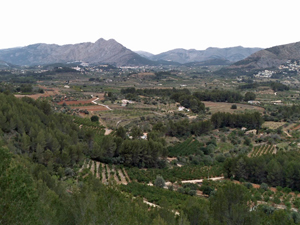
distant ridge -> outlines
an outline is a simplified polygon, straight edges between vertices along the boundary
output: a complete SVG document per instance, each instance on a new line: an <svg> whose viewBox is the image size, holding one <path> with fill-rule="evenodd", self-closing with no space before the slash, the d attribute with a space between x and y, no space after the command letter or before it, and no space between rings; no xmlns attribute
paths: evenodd
<svg viewBox="0 0 300 225"><path fill-rule="evenodd" d="M159 65L175 65L186 64L187 66L198 65L228 65L238 61L244 59L253 53L262 49L258 48L245 48L240 46L227 48L215 48L211 47L204 50L198 50L192 49L188 50L182 49L175 49L156 55L142 51L134 52L128 49L113 39L106 40L101 38L94 43L89 42L76 44L61 45L40 43L31 45L25 47L21 47L5 49L0 50L0 61L4 61L5 63L20 66L29 65L27 66L61 63L78 62L82 61L91 64L110 64L116 66L141 66L148 65L152 66Z"/></svg>
<svg viewBox="0 0 300 225"><path fill-rule="evenodd" d="M234 69L236 68L255 69L261 69L268 68L277 67L281 64L286 62L288 60L300 60L300 42L295 42L297 43L293 43L282 45L276 46L262 50L259 51L242 60L235 63L228 68Z"/></svg>
<svg viewBox="0 0 300 225"><path fill-rule="evenodd" d="M141 65L153 64L153 62L128 49L113 39L107 40L101 38L94 43L87 42L86 43L63 45L62 46L54 44L36 44L18 48L13 48L0 50L0 60L17 65L39 65L57 63L64 63L68 62L81 61L93 64L106 63L111 64L116 66Z"/></svg>
<svg viewBox="0 0 300 225"><path fill-rule="evenodd" d="M160 60L177 62L183 64L187 63L200 62L208 61L209 62L216 59L226 61L233 63L243 59L247 57L257 51L261 50L261 48L245 48L241 46L236 46L238 47L220 48L211 47L204 50L198 50L192 49L188 50L184 49L176 49L165 52L155 55L148 53L142 52L138 53L147 58L151 60L158 61Z"/></svg>

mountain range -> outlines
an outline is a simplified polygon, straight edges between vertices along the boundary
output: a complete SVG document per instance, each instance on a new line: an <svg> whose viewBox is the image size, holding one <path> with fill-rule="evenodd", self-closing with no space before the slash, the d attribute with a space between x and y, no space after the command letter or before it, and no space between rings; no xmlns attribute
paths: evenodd
<svg viewBox="0 0 300 225"><path fill-rule="evenodd" d="M85 43L64 45L60 46L55 44L36 44L23 47L0 50L0 60L17 65L36 65L80 61L96 64L106 63L118 66L131 65L138 65L153 64L153 62L128 49L119 43L112 39L108 40L105 40L101 38L94 43L89 42Z"/></svg>
<svg viewBox="0 0 300 225"><path fill-rule="evenodd" d="M240 46L229 48L209 48L205 50L194 50L176 49L156 55L145 52L134 52L124 46L113 39L107 40L101 38L94 43L88 42L84 43L63 45L62 46L54 44L35 44L23 47L4 49L0 50L0 61L4 61L2 63L12 64L21 66L24 65L41 65L57 63L63 63L79 61L86 62L92 64L111 64L117 66L127 66L156 65L167 64L171 65L202 62L201 65L214 64L228 65L244 58L261 49L257 48L244 48Z"/></svg>
<svg viewBox="0 0 300 225"><path fill-rule="evenodd" d="M292 43L283 45L275 46L270 48L264 49L254 53L248 57L231 65L229 68L233 69L237 68L254 69L260 69L276 67L284 63L288 60L300 60L300 42L294 42L296 43Z"/></svg>
<svg viewBox="0 0 300 225"><path fill-rule="evenodd" d="M236 47L222 48L217 48L211 47L204 50L198 50L192 49L188 50L184 49L176 49L165 52L155 55L145 52L137 52L142 56L154 61L158 61L160 60L177 62L181 64L197 62L203 62L217 59L220 60L225 60L231 63L239 61L262 49L260 48L245 48L241 46Z"/></svg>

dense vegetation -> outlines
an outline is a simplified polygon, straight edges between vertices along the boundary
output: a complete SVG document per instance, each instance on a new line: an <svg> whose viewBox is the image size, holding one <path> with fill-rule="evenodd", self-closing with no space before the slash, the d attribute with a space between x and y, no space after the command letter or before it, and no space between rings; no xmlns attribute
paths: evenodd
<svg viewBox="0 0 300 225"><path fill-rule="evenodd" d="M199 224L300 224L300 214L291 210L300 209L299 159L297 145L300 135L298 128L300 115L297 103L300 96L293 83L290 89L279 80L275 82L254 82L250 79L223 79L224 86L220 88L220 83L216 83L208 67L179 70L159 71L155 69L119 69L109 66L81 67L81 75L68 66L52 65L49 72L39 67L17 71L0 71L1 82L0 90L0 224ZM99 112L76 109L72 106L55 104L63 99L74 100L91 99L91 95L98 97L102 103L112 106L113 110ZM265 109L263 116L257 112L244 110L238 102L257 99ZM43 100L35 101L26 97L18 99L8 93L29 94L42 92L47 90ZM125 98L136 101L121 109L120 102ZM281 99L284 105L274 105L267 97L271 95L272 100ZM203 179L202 185L185 183L193 179ZM214 181L205 178L224 176L231 179ZM48 96L50 87L61 93L55 96ZM211 108L205 107L202 101L213 101ZM262 126L263 120L281 122L277 123L269 122L269 126ZM179 104L188 109L176 113ZM149 202L159 205L155 209L143 202ZM231 91L244 81L240 91ZM75 75L77 80L73 87L70 83ZM286 206L286 210L277 209L278 204ZM257 129L257 134L253 131L245 132L246 129ZM219 105L225 112L216 112ZM271 89L278 93L266 94ZM249 182L260 184L259 188ZM70 88L61 88L68 83ZM105 136L104 131L113 131ZM232 104L216 103L228 101ZM240 184L232 183L235 178ZM268 186L277 187L276 191Z"/></svg>
<svg viewBox="0 0 300 225"><path fill-rule="evenodd" d="M218 112L212 115L211 120L214 127L214 128L229 127L237 128L245 127L249 129L260 129L261 126L263 122L260 113L256 112L252 113L247 113L235 114Z"/></svg>
<svg viewBox="0 0 300 225"><path fill-rule="evenodd" d="M197 92L193 93L193 96L197 97L199 100L204 101L223 102L227 102L231 103L236 102L241 102L239 101L243 100L243 96L240 93L232 91L226 90L211 90L213 91L209 91Z"/></svg>
<svg viewBox="0 0 300 225"><path fill-rule="evenodd" d="M299 162L300 158L297 151L292 151L288 152L281 152L275 155L269 154L262 155L258 157L249 158L245 156L235 158L231 159L227 159L225 166L226 176L229 177L234 176L236 180L243 179L250 182L259 184L266 183L273 187L279 186L284 187L288 187L296 191L300 191L300 173L299 175L300 167Z"/></svg>
<svg viewBox="0 0 300 225"><path fill-rule="evenodd" d="M287 85L277 82L263 82L257 83L259 82L252 82L254 83L250 83L242 85L239 86L239 89L255 89L259 87L260 86L269 86L272 90L276 92L279 91L285 91L290 89Z"/></svg>

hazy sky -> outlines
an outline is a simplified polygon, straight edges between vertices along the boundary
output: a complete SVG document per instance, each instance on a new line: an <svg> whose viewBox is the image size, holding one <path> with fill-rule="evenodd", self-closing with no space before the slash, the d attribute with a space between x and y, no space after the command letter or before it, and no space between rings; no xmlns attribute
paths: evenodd
<svg viewBox="0 0 300 225"><path fill-rule="evenodd" d="M0 44L0 49L22 46L36 43L59 44L72 44L84 42L94 42L100 38L108 39L112 38L131 50L144 50L155 54L176 48L194 49L201 50L211 47L231 47L240 45L246 47L268 47L300 41L299 5L298 0L271 1L267 0L148 0L86 0L82 1L74 0L4 0L0 4L1 8L0 19L1 23Z"/></svg>

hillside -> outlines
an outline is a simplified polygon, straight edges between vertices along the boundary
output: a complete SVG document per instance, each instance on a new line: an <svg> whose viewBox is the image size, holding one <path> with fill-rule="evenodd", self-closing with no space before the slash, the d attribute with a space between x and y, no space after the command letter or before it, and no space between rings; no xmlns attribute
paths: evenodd
<svg viewBox="0 0 300 225"><path fill-rule="evenodd" d="M283 45L276 46L262 50L259 51L244 59L233 64L230 68L234 69L237 68L258 69L277 67L281 64L285 63L288 60L299 60L300 58L300 42L295 42L297 43L294 43Z"/></svg>
<svg viewBox="0 0 300 225"><path fill-rule="evenodd" d="M0 50L0 59L8 63L19 65L33 65L57 63L63 63L68 62L81 61L93 64L97 64L106 63L118 66L131 65L142 65L153 64L150 60L144 58L128 49L119 43L112 39L108 40L105 40L101 38L94 43L89 42L85 43L64 45L60 46L55 44L36 44L23 47Z"/></svg>
<svg viewBox="0 0 300 225"><path fill-rule="evenodd" d="M157 61L159 60L172 61L184 64L184 63L199 62L207 61L217 59L227 60L231 62L235 62L243 59L247 57L253 53L260 50L260 48L246 48L239 46L235 47L225 48L215 48L211 47L204 50L198 50L192 49L188 50L184 49L176 49L161 53L157 55L150 55L143 53L139 53L151 60Z"/></svg>

